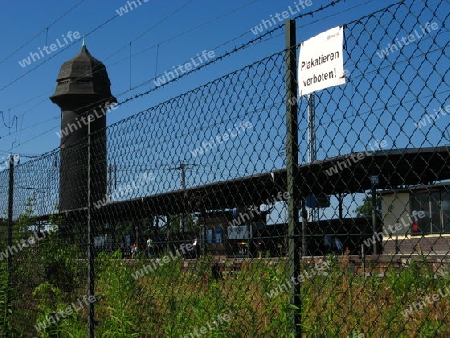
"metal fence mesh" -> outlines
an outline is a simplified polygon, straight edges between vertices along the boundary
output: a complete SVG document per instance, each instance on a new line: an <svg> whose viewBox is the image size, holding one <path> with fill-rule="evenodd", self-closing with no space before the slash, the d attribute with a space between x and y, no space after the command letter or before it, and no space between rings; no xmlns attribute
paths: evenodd
<svg viewBox="0 0 450 338"><path fill-rule="evenodd" d="M445 1L409 1L402 2L344 25L346 85L329 88L298 99L298 132L299 160L297 182L299 216L289 213L286 202L291 198L287 186L287 151L285 50L134 115L97 132L66 149L58 149L25 163L12 162L9 170L0 171L1 212L4 231L1 240L1 297L3 334L12 336L73 337L87 336L90 314L95 336L178 337L214 336L221 337L286 337L291 334L320 337L348 337L449 336L450 300L450 186L448 114L449 52L449 4ZM289 249L288 220L296 220L299 262ZM60 210L65 197L75 208ZM292 315L300 315L300 326L293 327ZM300 303L290 293L299 285ZM292 276L291 264L299 265L299 275ZM13 201L12 214L8 215L8 201ZM12 170L13 190L8 190ZM88 290L95 286L95 299Z"/></svg>

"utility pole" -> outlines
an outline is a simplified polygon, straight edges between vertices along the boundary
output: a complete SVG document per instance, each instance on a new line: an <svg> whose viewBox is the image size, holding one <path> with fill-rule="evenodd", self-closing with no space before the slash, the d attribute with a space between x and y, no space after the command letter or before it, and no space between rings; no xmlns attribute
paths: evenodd
<svg viewBox="0 0 450 338"><path fill-rule="evenodd" d="M184 190L186 189L186 168L187 170L189 166L196 166L196 164L182 163L181 162L179 166L174 168L169 168L172 170L178 170L180 171L180 175L181 189Z"/></svg>
<svg viewBox="0 0 450 338"><path fill-rule="evenodd" d="M181 162L179 166L174 168L170 168L170 170L179 170L180 172L181 191L186 189L186 169L188 169L190 165L191 166L197 166L197 164L182 163ZM185 231L185 213L181 213L180 226L181 231L184 233Z"/></svg>
<svg viewBox="0 0 450 338"><path fill-rule="evenodd" d="M112 161L114 162L108 164L107 177L107 192L108 200L110 203L110 198L113 192L117 187L117 166L115 161Z"/></svg>
<svg viewBox="0 0 450 338"><path fill-rule="evenodd" d="M308 150L309 162L311 163L317 160L316 144L315 121L315 98L314 93L308 94L308 133L309 137ZM318 216L319 210L317 206L317 201L316 196L312 195L311 198L314 202L313 206L309 208L310 210L308 217L308 221L313 221L318 220Z"/></svg>

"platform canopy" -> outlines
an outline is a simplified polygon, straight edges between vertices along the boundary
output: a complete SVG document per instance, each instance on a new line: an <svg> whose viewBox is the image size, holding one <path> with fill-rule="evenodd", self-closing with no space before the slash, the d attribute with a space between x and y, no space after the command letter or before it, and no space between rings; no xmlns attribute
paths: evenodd
<svg viewBox="0 0 450 338"><path fill-rule="evenodd" d="M301 195L306 197L311 194L317 194L336 195L340 193L362 193L372 188L371 176L377 175L378 179L377 189L395 189L424 184L431 184L435 182L450 179L450 146L414 149L398 149L378 151L370 153L353 153L311 163L299 165L299 174L297 186ZM239 206L260 205L269 200L274 200L280 192L286 192L286 169L281 170L180 190L124 201L109 203L95 213L116 217L120 219L129 219L144 213L150 215L159 215L229 209ZM339 172L330 175L329 169L335 166ZM343 162L348 163L345 169Z"/></svg>

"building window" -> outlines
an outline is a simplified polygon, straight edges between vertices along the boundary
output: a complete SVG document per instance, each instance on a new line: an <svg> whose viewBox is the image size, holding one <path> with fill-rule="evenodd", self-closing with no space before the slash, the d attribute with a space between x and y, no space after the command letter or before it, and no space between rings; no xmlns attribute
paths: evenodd
<svg viewBox="0 0 450 338"><path fill-rule="evenodd" d="M411 225L411 234L435 234L450 233L450 194L445 188L444 190L431 192L413 193L411 196L411 209L414 210L424 212L425 216L419 219Z"/></svg>

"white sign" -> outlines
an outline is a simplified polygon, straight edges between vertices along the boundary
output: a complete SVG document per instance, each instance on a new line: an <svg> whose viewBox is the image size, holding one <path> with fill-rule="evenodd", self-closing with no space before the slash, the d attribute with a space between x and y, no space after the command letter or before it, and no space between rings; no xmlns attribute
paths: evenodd
<svg viewBox="0 0 450 338"><path fill-rule="evenodd" d="M343 59L343 27L335 27L303 42L300 49L298 73L299 92L301 96L326 88L343 84L346 82L344 74Z"/></svg>

